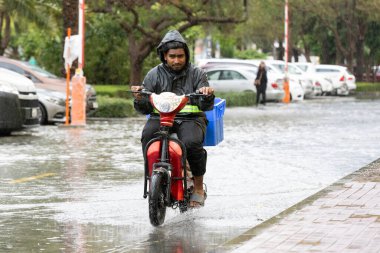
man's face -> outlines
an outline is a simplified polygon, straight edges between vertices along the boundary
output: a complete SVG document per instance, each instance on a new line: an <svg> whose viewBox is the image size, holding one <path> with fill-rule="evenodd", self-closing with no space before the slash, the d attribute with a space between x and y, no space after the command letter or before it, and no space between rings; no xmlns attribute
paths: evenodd
<svg viewBox="0 0 380 253"><path fill-rule="evenodd" d="M180 49L170 49L164 54L164 58L166 61L168 66L175 71L179 71L183 69L185 67L186 63L186 59L185 50L182 48L178 48Z"/></svg>

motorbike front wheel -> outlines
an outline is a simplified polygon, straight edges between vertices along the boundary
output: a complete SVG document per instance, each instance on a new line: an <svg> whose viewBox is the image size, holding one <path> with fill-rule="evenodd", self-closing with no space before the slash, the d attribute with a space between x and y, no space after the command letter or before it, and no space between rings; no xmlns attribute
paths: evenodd
<svg viewBox="0 0 380 253"><path fill-rule="evenodd" d="M165 184L164 175L161 173L155 173L157 174L153 174L151 178L151 182L149 194L149 215L150 221L153 226L158 226L162 224L163 224L165 217L166 213L165 198L165 189L166 185Z"/></svg>

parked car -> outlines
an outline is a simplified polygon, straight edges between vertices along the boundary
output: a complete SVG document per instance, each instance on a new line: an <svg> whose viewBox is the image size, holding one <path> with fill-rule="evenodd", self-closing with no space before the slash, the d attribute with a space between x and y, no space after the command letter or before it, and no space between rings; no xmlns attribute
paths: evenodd
<svg viewBox="0 0 380 253"><path fill-rule="evenodd" d="M20 116L22 124L21 124L18 129L12 129L14 130L20 130L23 128L30 128L39 126L38 117L39 110L38 103L38 99L36 89L32 81L25 77L19 74L9 70L0 67L0 82L2 87L2 91L9 93L17 94L19 102L20 108L20 113L16 113L13 115L15 118L10 120L9 117L12 117L12 115L6 117L9 121L20 122ZM10 95L7 95L9 100Z"/></svg>
<svg viewBox="0 0 380 253"><path fill-rule="evenodd" d="M20 103L18 95L19 94L17 89L7 83L0 81L0 136L9 135L13 131L21 129L23 123Z"/></svg>
<svg viewBox="0 0 380 253"><path fill-rule="evenodd" d="M66 119L66 94L62 92L52 90L37 88L37 92L39 101L39 106L40 110L39 117L39 121L41 125L60 123L65 123Z"/></svg>
<svg viewBox="0 0 380 253"><path fill-rule="evenodd" d="M204 69L223 66L243 66L252 68L252 71L255 71L257 74L259 64L256 63L258 62L250 62L246 60L229 58L220 58L222 59L216 58L209 58L205 59L200 59L198 62L198 66Z"/></svg>
<svg viewBox="0 0 380 253"><path fill-rule="evenodd" d="M217 66L232 66L244 68L249 68L255 73L257 73L258 67L261 61L262 60L253 60L231 59L227 58L221 59L210 58L208 59L203 59L199 60L198 66L206 70ZM293 78L290 78L289 83L290 94L291 100L304 100L304 94L303 89L299 81ZM279 84L281 89L282 85L282 81L277 81L278 80L283 80L284 74L272 66L267 66L267 71L268 79L274 80Z"/></svg>
<svg viewBox="0 0 380 253"><path fill-rule="evenodd" d="M297 67L288 62L288 76L289 78L299 82L301 85L304 92L304 97L309 97L313 96L313 87L312 80L301 70ZM285 70L286 64L284 61L278 60L265 60L266 64L271 66L275 68L280 72L285 75Z"/></svg>
<svg viewBox="0 0 380 253"><path fill-rule="evenodd" d="M333 94L336 95L348 95L355 92L357 86L355 80L356 82L355 76L351 73L350 73L346 67L342 66L335 65L319 64L321 65L316 65L316 73L325 77L331 78L333 86Z"/></svg>
<svg viewBox="0 0 380 253"><path fill-rule="evenodd" d="M30 64L27 62L15 60L0 56L0 67L6 68L10 70L14 71L27 77L32 80L37 88L51 91L60 92L66 95L66 81L64 78L60 78L49 72L37 66ZM86 110L87 114L89 114L96 110L98 106L96 99L96 92L92 85L86 84ZM43 101L39 100L40 104L44 105ZM48 116L48 120L52 118L53 117ZM46 112L49 109L44 108ZM57 93L54 94L57 95Z"/></svg>
<svg viewBox="0 0 380 253"><path fill-rule="evenodd" d="M315 64L308 62L295 62L291 64L295 65L305 72L307 76L311 78L314 87L318 87L319 86L321 90L321 95L330 95L333 91L333 86L332 81L330 78L319 75L316 73ZM315 90L314 93L316 93Z"/></svg>
<svg viewBox="0 0 380 253"><path fill-rule="evenodd" d="M311 71L307 72L307 69L310 69L308 66L304 67L304 65L300 65L300 63L296 62L293 62L289 63L289 65L291 70L294 66L297 70L302 72L302 76L307 80L310 85L311 89L311 91L308 96L312 97L315 96L319 96L323 94L322 88L321 85L321 81L322 77L319 76L314 73L310 72Z"/></svg>
<svg viewBox="0 0 380 253"><path fill-rule="evenodd" d="M249 67L241 68L243 67L225 66L221 66L219 67L215 66L206 70L210 86L214 88L216 91L223 92L228 92L230 91L235 92L252 91L256 93L256 88L254 84L254 81L256 77L256 71L248 68ZM282 80L274 80L268 77L268 81L266 93L266 99L269 101L281 101L284 95L284 91L282 87Z"/></svg>

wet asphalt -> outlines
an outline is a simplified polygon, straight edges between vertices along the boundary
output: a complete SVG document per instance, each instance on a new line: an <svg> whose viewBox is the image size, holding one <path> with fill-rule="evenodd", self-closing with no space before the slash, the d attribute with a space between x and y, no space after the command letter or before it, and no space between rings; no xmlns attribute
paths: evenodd
<svg viewBox="0 0 380 253"><path fill-rule="evenodd" d="M113 119L89 119L85 128L69 128L53 126L43 126L31 132L18 132L10 137L0 137L0 252L213 252L220 245L273 216L379 157L380 143L380 100L324 97L290 104L269 103L258 108L227 108L224 118L224 140L220 145L206 148L208 152L208 165L205 180L208 187L208 197L204 208L180 214L178 210L169 210L163 227L154 228L149 224L147 200L143 198L143 163L139 138L145 118Z"/></svg>

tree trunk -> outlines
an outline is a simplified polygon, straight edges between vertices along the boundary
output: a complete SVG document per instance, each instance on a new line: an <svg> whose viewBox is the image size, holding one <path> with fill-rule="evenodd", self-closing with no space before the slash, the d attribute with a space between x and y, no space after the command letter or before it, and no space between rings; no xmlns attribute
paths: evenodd
<svg viewBox="0 0 380 253"><path fill-rule="evenodd" d="M294 59L295 62L299 62L299 50L296 48L292 48L293 55Z"/></svg>
<svg viewBox="0 0 380 253"><path fill-rule="evenodd" d="M63 43L62 48L64 45L65 37L67 36L67 32L68 28L71 28L71 35L75 35L78 34L78 22L79 10L78 8L79 0L64 0L63 2L62 0L63 31L62 37L63 39ZM72 65L70 71L72 76L75 72L75 69L78 64L78 60L75 60ZM64 73L67 71L61 71Z"/></svg>
<svg viewBox="0 0 380 253"><path fill-rule="evenodd" d="M311 53L310 46L305 40L303 40L304 48L304 54L307 62L311 62L311 58L310 57Z"/></svg>
<svg viewBox="0 0 380 253"><path fill-rule="evenodd" d="M3 32L2 30L0 31L1 39L0 51L0 55L3 55L5 51L6 48L8 47L10 39L10 22L11 24L10 16L6 13L2 13L1 18L2 18L1 22L2 24L4 20L5 22L4 28ZM1 29L3 29L1 25L0 28Z"/></svg>
<svg viewBox="0 0 380 253"><path fill-rule="evenodd" d="M77 0L64 0L63 3L62 9L63 13L63 26L64 30L63 34L63 38L65 38L67 31L68 28L71 28L71 34L73 35L78 34L78 18L79 12L78 7L79 1Z"/></svg>
<svg viewBox="0 0 380 253"><path fill-rule="evenodd" d="M284 57L284 50L285 52L283 45L283 40L281 39L279 39L279 47L277 49L278 52L277 53L278 58L276 59L281 60L285 60Z"/></svg>
<svg viewBox="0 0 380 253"><path fill-rule="evenodd" d="M358 36L358 40L356 46L356 59L357 64L355 72L355 75L359 81L363 81L363 75L365 71L365 69L367 69L365 61L364 49L365 45L364 41L365 39L365 35L367 31L367 24L363 19L359 19L358 22L358 29L359 27Z"/></svg>
<svg viewBox="0 0 380 253"><path fill-rule="evenodd" d="M143 64L145 59L154 48L156 44L156 43L148 39L143 39L139 40L132 34L130 34L128 40L128 52L131 65L130 74L130 79L129 81L130 85L141 85L142 81L142 74Z"/></svg>
<svg viewBox="0 0 380 253"><path fill-rule="evenodd" d="M321 51L322 51L320 63L329 63L330 61L330 52L329 48L328 37L327 38L326 34L321 34L321 45L322 43Z"/></svg>

